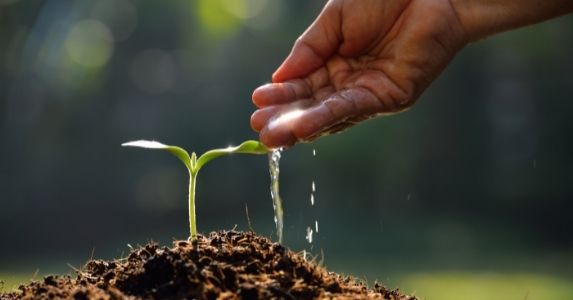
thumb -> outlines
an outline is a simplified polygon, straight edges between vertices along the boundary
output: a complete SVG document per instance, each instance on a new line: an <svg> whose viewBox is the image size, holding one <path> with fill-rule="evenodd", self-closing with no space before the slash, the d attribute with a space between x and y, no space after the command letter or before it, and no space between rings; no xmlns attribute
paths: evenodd
<svg viewBox="0 0 573 300"><path fill-rule="evenodd" d="M272 77L272 81L276 83L306 76L314 71L324 64L327 59L335 53L341 44L342 36L340 29L340 6L334 1L329 1L315 21L311 25L296 41L289 55L275 72Z"/></svg>

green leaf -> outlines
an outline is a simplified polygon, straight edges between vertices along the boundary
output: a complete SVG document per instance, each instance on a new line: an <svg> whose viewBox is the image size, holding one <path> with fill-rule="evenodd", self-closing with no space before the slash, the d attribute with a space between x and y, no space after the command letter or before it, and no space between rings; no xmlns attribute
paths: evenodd
<svg viewBox="0 0 573 300"><path fill-rule="evenodd" d="M135 147L149 149L155 149L164 150L169 152L180 159L183 162L190 172L194 171L193 165L191 161L191 158L186 150L176 146L166 145L156 141L140 140L136 140L138 141L134 141L123 143L122 146L127 147Z"/></svg>
<svg viewBox="0 0 573 300"><path fill-rule="evenodd" d="M197 173L201 168L204 165L208 162L219 157L228 155L236 153L249 154L268 154L268 148L263 144L257 141L249 140L244 142L238 146L234 147L229 147L222 149L214 149L206 152L198 158L196 166Z"/></svg>

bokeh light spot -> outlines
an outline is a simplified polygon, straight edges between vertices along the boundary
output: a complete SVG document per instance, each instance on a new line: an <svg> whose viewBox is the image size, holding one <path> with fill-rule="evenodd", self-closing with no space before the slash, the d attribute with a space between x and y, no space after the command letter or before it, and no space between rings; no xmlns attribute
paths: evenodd
<svg viewBox="0 0 573 300"><path fill-rule="evenodd" d="M96 20L87 19L78 22L74 25L66 39L65 46L69 58L74 62L86 67L95 68L100 67L106 64L112 55L113 51L113 35L106 25Z"/></svg>
<svg viewBox="0 0 573 300"><path fill-rule="evenodd" d="M267 6L269 1L267 0L221 0L224 8L230 13L234 16L240 19L248 19L253 18L259 15Z"/></svg>
<svg viewBox="0 0 573 300"><path fill-rule="evenodd" d="M241 20L234 15L229 11L227 1L225 0L199 0L197 3L197 16L205 32L211 37L225 37L231 35L237 31L241 24ZM237 11L241 11L244 5L245 7L244 0L235 0L232 2L238 2L232 5Z"/></svg>

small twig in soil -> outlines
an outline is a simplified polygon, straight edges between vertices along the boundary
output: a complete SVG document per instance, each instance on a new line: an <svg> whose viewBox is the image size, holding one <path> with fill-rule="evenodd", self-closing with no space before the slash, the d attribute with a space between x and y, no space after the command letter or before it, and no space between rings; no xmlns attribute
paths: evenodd
<svg viewBox="0 0 573 300"><path fill-rule="evenodd" d="M90 260L90 261L94 259L95 251L95 247L93 248L92 249L89 260Z"/></svg>
<svg viewBox="0 0 573 300"><path fill-rule="evenodd" d="M247 221L248 227L251 232L255 232L252 226L249 214L248 207L247 203L245 203L245 209Z"/></svg>
<svg viewBox="0 0 573 300"><path fill-rule="evenodd" d="M310 262L316 264L316 263L318 256L319 255L314 255L309 251L308 253L305 248L297 254L303 257L305 261Z"/></svg>
<svg viewBox="0 0 573 300"><path fill-rule="evenodd" d="M362 279L365 284L368 285L369 285L369 282L367 276L364 274Z"/></svg>
<svg viewBox="0 0 573 300"><path fill-rule="evenodd" d="M31 280L35 280L39 273L39 269L36 269L34 273L33 272Z"/></svg>
<svg viewBox="0 0 573 300"><path fill-rule="evenodd" d="M75 267L69 263L67 263L67 266L77 273L78 273L78 274L82 272L81 269L79 269Z"/></svg>

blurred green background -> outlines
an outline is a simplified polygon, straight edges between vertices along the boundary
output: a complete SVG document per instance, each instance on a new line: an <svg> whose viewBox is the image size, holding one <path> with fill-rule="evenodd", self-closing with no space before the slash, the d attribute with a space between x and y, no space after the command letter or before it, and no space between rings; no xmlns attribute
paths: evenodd
<svg viewBox="0 0 573 300"><path fill-rule="evenodd" d="M1 288L8 291L19 282L54 272L69 272L92 257L111 259L127 254L128 246L152 240L167 244L187 236L186 170L169 154L120 148L122 142L135 139L155 139L199 152L258 137L249 127L249 118L254 109L250 99L253 89L270 80L270 75L288 53L293 42L320 11L323 1L279 0L117 1L34 1L0 0L0 272ZM573 138L573 20L571 16L497 36L466 47L409 112L366 122L342 134L328 137L311 144L299 145L282 154L281 183L286 218L285 243L294 250L318 255L330 269L405 290L426 299L573 299ZM258 155L219 159L203 170L198 183L198 227L201 232L229 228L248 229L245 206L255 231L275 239L266 159ZM306 227L320 223L311 245L305 239ZM311 182L316 181L315 206L310 205Z"/></svg>

